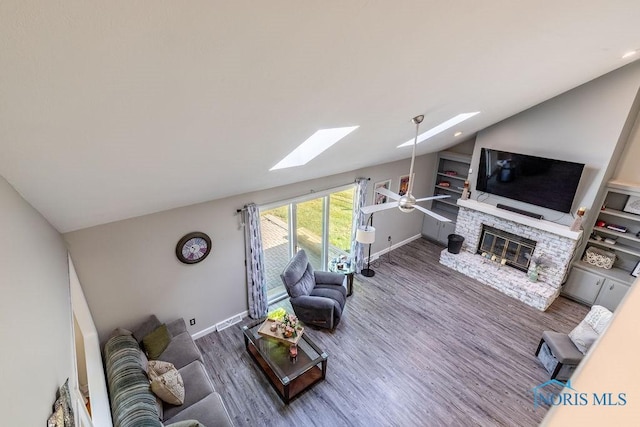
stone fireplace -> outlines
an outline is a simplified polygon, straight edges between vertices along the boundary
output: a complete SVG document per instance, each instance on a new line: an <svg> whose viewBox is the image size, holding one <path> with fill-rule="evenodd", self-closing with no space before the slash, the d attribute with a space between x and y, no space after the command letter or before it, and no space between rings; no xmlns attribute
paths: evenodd
<svg viewBox="0 0 640 427"><path fill-rule="evenodd" d="M463 236L465 240L462 251L458 254L451 254L446 249L442 251L440 259L441 263L540 310L546 310L557 297L582 232L573 232L566 226L525 216L472 200L458 200L459 210L455 233ZM529 280L527 271L532 268L524 254L528 252L534 257L542 259L545 267L539 272L539 279L535 283ZM483 253L496 255L497 261L491 261L491 255L482 257ZM501 264L501 259L506 259L506 265Z"/></svg>

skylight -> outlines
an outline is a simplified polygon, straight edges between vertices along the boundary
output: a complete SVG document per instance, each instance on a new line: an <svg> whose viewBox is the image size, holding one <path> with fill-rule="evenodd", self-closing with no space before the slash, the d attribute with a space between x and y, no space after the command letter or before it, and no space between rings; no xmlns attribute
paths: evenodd
<svg viewBox="0 0 640 427"><path fill-rule="evenodd" d="M417 143L422 142L452 127L478 114L479 114L479 110L478 112L466 113L460 114L430 129L426 131L418 136ZM414 138L398 146L398 148L412 145L414 142Z"/></svg>
<svg viewBox="0 0 640 427"><path fill-rule="evenodd" d="M318 130L278 163L269 171L304 165L353 131L360 126L324 129Z"/></svg>

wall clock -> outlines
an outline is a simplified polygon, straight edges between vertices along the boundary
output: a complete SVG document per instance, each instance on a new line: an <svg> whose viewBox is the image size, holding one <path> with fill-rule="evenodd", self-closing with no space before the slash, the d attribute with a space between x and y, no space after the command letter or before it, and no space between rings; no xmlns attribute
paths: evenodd
<svg viewBox="0 0 640 427"><path fill-rule="evenodd" d="M212 245L211 239L205 233L199 232L191 232L182 237L178 242L176 246L176 257L182 262L188 264L195 264L205 259L211 251Z"/></svg>

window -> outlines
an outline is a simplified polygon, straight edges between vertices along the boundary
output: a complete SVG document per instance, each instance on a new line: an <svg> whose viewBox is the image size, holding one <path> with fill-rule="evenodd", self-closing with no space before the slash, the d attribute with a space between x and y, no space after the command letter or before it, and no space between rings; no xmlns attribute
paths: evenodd
<svg viewBox="0 0 640 427"><path fill-rule="evenodd" d="M353 209L355 185L349 186L287 201L278 204L260 207L260 216L267 285L267 296L270 304L286 296L286 291L280 277L285 266L299 249L304 249L313 267L320 270L325 270L329 260L340 255L349 255L351 248Z"/></svg>

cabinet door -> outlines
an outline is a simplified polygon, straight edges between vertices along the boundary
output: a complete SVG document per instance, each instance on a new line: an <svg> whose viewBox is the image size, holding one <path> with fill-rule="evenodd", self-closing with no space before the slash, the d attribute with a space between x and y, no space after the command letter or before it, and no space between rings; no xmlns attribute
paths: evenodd
<svg viewBox="0 0 640 427"><path fill-rule="evenodd" d="M602 288L595 301L595 304L603 306L612 311L614 311L629 289L630 287L626 284L614 281L610 279L606 279L603 284Z"/></svg>
<svg viewBox="0 0 640 427"><path fill-rule="evenodd" d="M568 278L562 289L562 293L568 296L589 304L593 304L601 288L602 283L605 279L598 275L578 268L572 268Z"/></svg>
<svg viewBox="0 0 640 427"><path fill-rule="evenodd" d="M430 239L435 241L439 241L440 222L434 218L428 215L424 215L422 231L422 235Z"/></svg>
<svg viewBox="0 0 640 427"><path fill-rule="evenodd" d="M451 234L455 233L455 226L456 226L455 222L439 222L440 226L440 229L438 241L444 244L448 244L448 236Z"/></svg>

